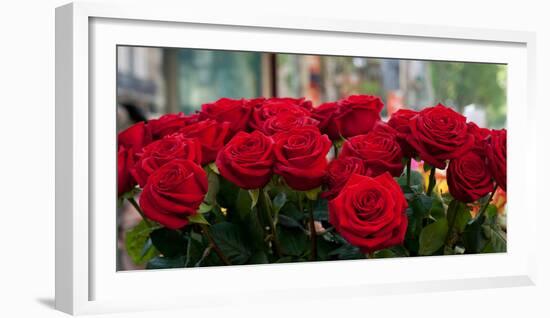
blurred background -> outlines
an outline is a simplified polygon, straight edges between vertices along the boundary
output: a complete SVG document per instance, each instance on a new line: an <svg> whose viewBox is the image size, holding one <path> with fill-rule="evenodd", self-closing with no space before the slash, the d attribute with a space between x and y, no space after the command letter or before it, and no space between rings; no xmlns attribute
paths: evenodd
<svg viewBox="0 0 550 318"><path fill-rule="evenodd" d="M163 114L181 112L188 114L200 109L202 104L215 101L222 97L238 98L269 97L304 97L312 101L315 106L328 101L334 101L352 94L369 94L381 97L385 105L381 116L386 119L399 108L419 109L441 103L453 108L481 127L502 128L506 126L506 65L436 61L429 61L352 57L230 51L214 50L117 46L117 129L122 130L135 122L157 117ZM118 210L118 242L117 265L119 271L143 268L133 264L124 249L124 232L141 221L140 215L126 202ZM447 184L437 184L443 188Z"/></svg>
<svg viewBox="0 0 550 318"><path fill-rule="evenodd" d="M242 98L281 96L288 97L304 97L317 105L327 101L333 101L352 94L368 94L380 96L386 105L382 115L386 117L399 108L419 109L441 103L454 108L482 127L501 128L506 125L506 66L494 64L390 59L358 57L325 56L191 49L118 46L117 68L118 128L123 129L134 122L168 113L181 112L188 114L200 109L203 103L212 102L222 97Z"/></svg>

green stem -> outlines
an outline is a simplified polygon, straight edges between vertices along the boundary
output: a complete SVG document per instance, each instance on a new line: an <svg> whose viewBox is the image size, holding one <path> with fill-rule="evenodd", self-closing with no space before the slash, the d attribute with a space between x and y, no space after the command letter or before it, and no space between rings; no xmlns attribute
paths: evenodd
<svg viewBox="0 0 550 318"><path fill-rule="evenodd" d="M278 257L282 257L282 251L278 239L275 223L272 215L270 202L268 202L268 196L264 190L265 189L260 189L260 199L262 204L268 220L271 231L272 238L271 240L273 247L274 254Z"/></svg>
<svg viewBox="0 0 550 318"><path fill-rule="evenodd" d="M311 247L310 261L315 261L317 258L317 237L316 233L315 224L313 213L313 201L308 199L309 211L309 221L310 229Z"/></svg>
<svg viewBox="0 0 550 318"><path fill-rule="evenodd" d="M427 195L430 196L431 196L432 193L436 183L435 173L436 169L435 167L432 167L430 171L429 179L429 183L427 191Z"/></svg>
<svg viewBox="0 0 550 318"><path fill-rule="evenodd" d="M495 183L495 185L491 194L490 195L490 196L485 204L479 212L477 216L476 215L476 220L480 218L483 215L490 204L496 191L498 187L498 184Z"/></svg>
<svg viewBox="0 0 550 318"><path fill-rule="evenodd" d="M152 225L144 215L139 205L135 200L133 197L127 199L130 203L136 210L139 213L143 220L146 225L150 228L152 227Z"/></svg>
<svg viewBox="0 0 550 318"><path fill-rule="evenodd" d="M406 172L406 181L407 187L410 187L411 175L411 168L412 158L408 158Z"/></svg>
<svg viewBox="0 0 550 318"><path fill-rule="evenodd" d="M223 253L211 235L208 229L207 225L200 223L202 224L199 224L203 233L209 241L210 245L214 251L220 259L225 265L231 265L231 263L229 260Z"/></svg>
<svg viewBox="0 0 550 318"><path fill-rule="evenodd" d="M333 143L334 155L335 160L338 156L338 147L336 143Z"/></svg>

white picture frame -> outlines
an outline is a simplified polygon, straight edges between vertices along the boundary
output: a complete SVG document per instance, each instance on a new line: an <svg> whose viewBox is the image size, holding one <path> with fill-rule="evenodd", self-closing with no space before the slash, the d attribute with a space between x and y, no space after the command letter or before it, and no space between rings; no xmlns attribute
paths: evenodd
<svg viewBox="0 0 550 318"><path fill-rule="evenodd" d="M345 20L301 19L277 15L227 15L169 7L149 7L144 5L120 6L112 2L108 4L75 3L56 8L56 309L72 314L79 314L212 305L203 295L213 295L222 304L264 301L267 295L275 301L326 297L329 288L339 297L425 291L438 291L531 285L535 283L536 258L534 249L536 201L528 199L523 184L535 184L535 174L522 174L519 169L536 153L533 89L535 79L534 32L506 31ZM352 52L359 56L366 56L508 63L508 71L508 143L508 189L509 231L508 252L504 254L455 256L270 265L257 265L175 270L116 272L114 224L115 212L115 102L115 44L191 47L326 54L341 54ZM167 286L164 292L141 299L135 282L138 277L142 286ZM166 282L179 279L195 287L193 294L182 288L170 288ZM106 235L99 237L93 233L104 228ZM513 213L520 210L523 218L516 218ZM325 275L336 271L342 275Z"/></svg>

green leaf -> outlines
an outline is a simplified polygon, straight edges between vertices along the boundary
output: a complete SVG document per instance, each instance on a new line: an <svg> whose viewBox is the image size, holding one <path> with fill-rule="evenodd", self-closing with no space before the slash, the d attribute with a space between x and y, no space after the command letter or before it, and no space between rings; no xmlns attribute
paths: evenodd
<svg viewBox="0 0 550 318"><path fill-rule="evenodd" d="M254 253L252 255L248 261L248 264L265 264L269 263L269 261L266 253L265 252L260 250L261 251L257 251Z"/></svg>
<svg viewBox="0 0 550 318"><path fill-rule="evenodd" d="M346 244L332 251L327 255L331 256L335 256L337 259L342 260L365 259L365 254L361 253L360 249L354 246L349 244Z"/></svg>
<svg viewBox="0 0 550 318"><path fill-rule="evenodd" d="M309 247L308 242L309 242L308 238L304 232L298 229L289 228L283 227L277 227L277 233L280 245L285 255L298 256L304 255Z"/></svg>
<svg viewBox="0 0 550 318"><path fill-rule="evenodd" d="M252 254L249 248L246 244L239 227L229 222L222 222L212 225L209 229L212 237L224 255L229 259L232 264L244 264L248 261Z"/></svg>
<svg viewBox="0 0 550 318"><path fill-rule="evenodd" d="M313 215L314 219L318 221L328 221L329 217L328 204L328 200L324 199L318 199L315 204L314 206L314 210Z"/></svg>
<svg viewBox="0 0 550 318"><path fill-rule="evenodd" d="M208 168L213 172L218 175L220 174L219 170L215 162L210 162L212 163L208 164Z"/></svg>
<svg viewBox="0 0 550 318"><path fill-rule="evenodd" d="M251 213L252 200L248 192L249 191L243 190L245 189L240 189L237 196L236 208L241 219L245 219L247 215Z"/></svg>
<svg viewBox="0 0 550 318"><path fill-rule="evenodd" d="M294 228L303 229L302 225L299 222L292 218L285 215L281 214L278 219L278 223L283 226L290 228Z"/></svg>
<svg viewBox="0 0 550 318"><path fill-rule="evenodd" d="M298 221L300 221L304 218L304 214L300 211L294 202L288 201L283 207L280 211L280 214L285 215L294 219Z"/></svg>
<svg viewBox="0 0 550 318"><path fill-rule="evenodd" d="M285 192L279 192L273 199L273 212L276 216L278 214L287 201L287 196Z"/></svg>
<svg viewBox="0 0 550 318"><path fill-rule="evenodd" d="M213 208L213 206L203 202L204 203L201 203L197 212L203 214L201 213L206 213L211 211Z"/></svg>
<svg viewBox="0 0 550 318"><path fill-rule="evenodd" d="M448 224L446 219L441 219L428 225L422 229L419 239L419 255L431 255L440 249L444 245L446 236L448 231Z"/></svg>
<svg viewBox="0 0 550 318"><path fill-rule="evenodd" d="M507 251L507 238L506 233L501 230L498 226L494 225L493 226L489 225L483 225L482 228L485 236L488 240L486 244L481 251L483 253L499 253Z"/></svg>
<svg viewBox="0 0 550 318"><path fill-rule="evenodd" d="M250 194L251 202L250 209L254 208L257 205L260 193L260 189L254 189L252 190L248 190L249 196Z"/></svg>
<svg viewBox="0 0 550 318"><path fill-rule="evenodd" d="M218 175L212 172L207 172L208 184L208 191L205 197L204 201L210 205L214 205L216 202L216 198L218 193L220 189L220 183Z"/></svg>
<svg viewBox="0 0 550 318"><path fill-rule="evenodd" d="M433 218L437 219L441 219L446 217L445 211L445 207L441 198L438 194L435 194L433 198L431 207L429 213Z"/></svg>
<svg viewBox="0 0 550 318"><path fill-rule="evenodd" d="M125 248L128 254L131 258L134 263L139 265L145 263L150 259L154 257L158 252L152 245L148 243L150 234L154 230L151 228L142 220L138 225L126 232L125 237Z"/></svg>
<svg viewBox="0 0 550 318"><path fill-rule="evenodd" d="M322 190L320 185L319 187L306 191L305 192L306 197L310 200L314 201L317 200L319 194Z"/></svg>
<svg viewBox="0 0 550 318"><path fill-rule="evenodd" d="M188 215L188 220L190 223L197 224L209 224L209 223L206 219L203 214L199 213L196 213L196 214L189 216Z"/></svg>
<svg viewBox="0 0 550 318"><path fill-rule="evenodd" d="M428 216L432 205L433 198L424 194L419 194L414 197L410 202L410 206L413 210L415 216L419 218L424 218Z"/></svg>
<svg viewBox="0 0 550 318"><path fill-rule="evenodd" d="M180 256L172 257L164 257L158 256L151 259L147 264L146 268L149 269L161 269L176 268L180 268L185 267L185 265L186 261L185 256L181 255Z"/></svg>
<svg viewBox="0 0 550 318"><path fill-rule="evenodd" d="M166 228L161 228L153 231L150 235L152 243L160 253L167 257L172 257L181 254L185 253L187 243L179 231Z"/></svg>
<svg viewBox="0 0 550 318"><path fill-rule="evenodd" d="M457 233L463 233L466 226L471 219L470 211L467 205L463 203L456 200L450 202L447 212L447 218L448 222Z"/></svg>
<svg viewBox="0 0 550 318"><path fill-rule="evenodd" d="M482 226L485 220L485 215L471 221L465 228L464 232L462 236L463 243L466 250L465 253L471 254L475 254L480 252L483 247L487 244L487 238L484 236Z"/></svg>

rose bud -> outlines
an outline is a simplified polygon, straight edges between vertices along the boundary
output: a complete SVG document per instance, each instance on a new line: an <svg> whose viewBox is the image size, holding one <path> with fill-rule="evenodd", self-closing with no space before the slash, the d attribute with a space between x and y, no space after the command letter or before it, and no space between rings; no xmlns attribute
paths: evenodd
<svg viewBox="0 0 550 318"><path fill-rule="evenodd" d="M407 141L415 150L422 160L439 169L444 169L446 165L446 160L457 158L468 152L474 144L474 138L468 131L465 117L451 109L439 103L437 106L425 108L419 112L416 116L412 117L410 122L411 134L407 137Z"/></svg>
<svg viewBox="0 0 550 318"><path fill-rule="evenodd" d="M397 135L398 141L401 147L404 156L410 158L415 157L414 150L407 141L408 136L411 134L411 131L409 123L412 117L413 117L419 113L413 110L405 109L400 109L392 114L387 124L398 132Z"/></svg>
<svg viewBox="0 0 550 318"><path fill-rule="evenodd" d="M407 202L400 187L388 172L374 178L353 174L337 196L329 202L329 221L335 228L337 232L351 244L360 248L363 253L370 253L382 249L402 244L406 233L408 221L406 213Z"/></svg>
<svg viewBox="0 0 550 318"><path fill-rule="evenodd" d="M403 165L402 160L403 156L395 133L391 133L387 130L380 128L372 131L364 135L360 135L350 138L344 142L339 158L354 157L361 159L365 164L366 169L365 174L369 176L376 176L387 172L396 177L401 176L403 169Z"/></svg>
<svg viewBox="0 0 550 318"><path fill-rule="evenodd" d="M338 112L334 115L333 119L340 135L346 138L352 137L358 135L365 134L371 131L375 124L377 122L381 120L380 115L383 105L381 99L375 96L367 95L352 95L338 102L339 107Z"/></svg>
<svg viewBox="0 0 550 318"><path fill-rule="evenodd" d="M245 99L239 99L221 98L215 102L202 105L202 110L199 117L201 120L208 119L214 119L220 123L229 122L232 135L240 131L244 131L246 129L252 109Z"/></svg>
<svg viewBox="0 0 550 318"><path fill-rule="evenodd" d="M198 164L201 164L201 146L197 139L184 137L181 133L177 133L175 134L169 135L144 147L142 153L138 156L139 158L131 172L138 184L143 187L147 181L148 176L165 164L176 159L183 159L190 160Z"/></svg>
<svg viewBox="0 0 550 318"><path fill-rule="evenodd" d="M139 122L122 131L118 133L117 139L118 147L124 146L125 150L132 149L134 154L140 152L142 148L148 144L153 140L151 130L149 125L143 122Z"/></svg>
<svg viewBox="0 0 550 318"><path fill-rule="evenodd" d="M232 138L230 142L219 152L216 160L216 164L222 176L231 182L244 189L256 189L264 187L270 181L273 171L274 158L273 153L273 140L257 130L251 133L240 132Z"/></svg>
<svg viewBox="0 0 550 318"><path fill-rule="evenodd" d="M220 149L224 146L225 142L230 139L230 123L228 122L219 123L214 120L208 119L187 126L181 129L179 133L188 138L196 138L201 145L201 166L213 162L214 162Z"/></svg>
<svg viewBox="0 0 550 318"><path fill-rule="evenodd" d="M487 139L486 151L486 155L488 160L488 165L491 173L497 184L506 192L507 180L507 159L506 161L507 153L507 132L505 128L500 130L492 130L490 134Z"/></svg>
<svg viewBox="0 0 550 318"><path fill-rule="evenodd" d="M327 164L326 156L330 149L332 144L327 136L320 133L317 127L306 126L306 127L296 128L290 131L277 134L275 138L275 145L274 150L276 162L274 168L275 173L282 176L288 185L293 189L301 191L309 190L317 187L321 185L326 172Z"/></svg>
<svg viewBox="0 0 550 318"><path fill-rule="evenodd" d="M492 191L493 185L489 171L486 166L485 158L476 152L472 151L458 158L450 160L447 172L447 182L449 187L449 191L456 200L467 203L473 202L486 195Z"/></svg>
<svg viewBox="0 0 550 318"><path fill-rule="evenodd" d="M208 182L206 172L198 165L192 161L178 159L165 164L150 175L140 197L139 203L143 212L146 217L163 225L171 229L178 229L187 225L189 216L195 215L207 192L208 188Z"/></svg>
<svg viewBox="0 0 550 318"><path fill-rule="evenodd" d="M361 159L354 157L340 157L331 161L328 166L325 178L325 184L329 191L323 192L321 196L330 200L337 196L347 181L354 173L362 175L366 174L365 164Z"/></svg>

